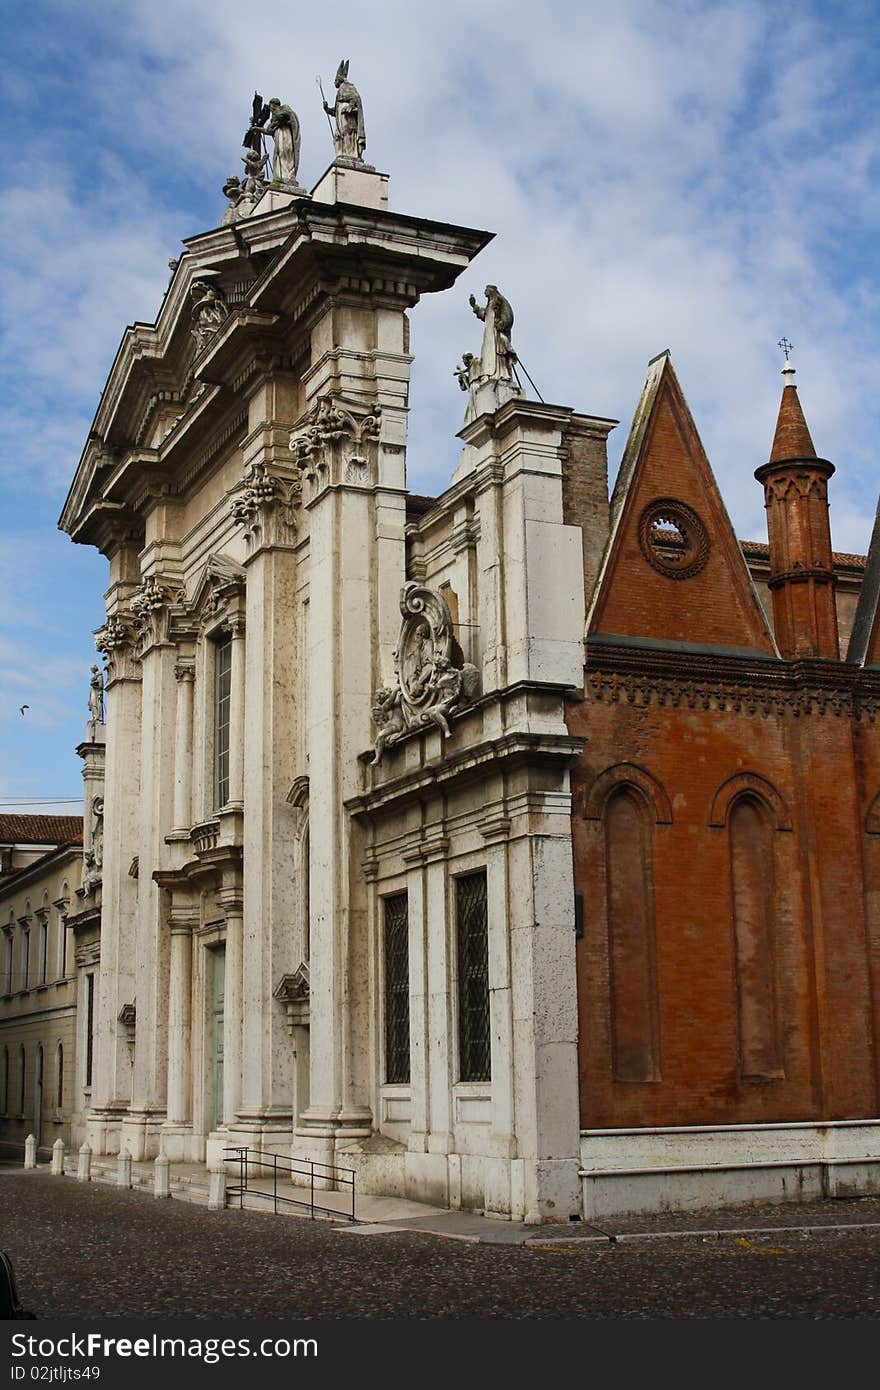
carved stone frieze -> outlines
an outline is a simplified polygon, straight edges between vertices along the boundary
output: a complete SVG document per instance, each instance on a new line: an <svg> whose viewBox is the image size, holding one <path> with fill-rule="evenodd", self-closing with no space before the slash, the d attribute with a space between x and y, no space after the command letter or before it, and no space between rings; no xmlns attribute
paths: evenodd
<svg viewBox="0 0 880 1390"><path fill-rule="evenodd" d="M450 736L448 718L452 711L478 697L480 693L480 678L476 667L463 661L453 635L451 615L445 599L438 590L410 581L402 588L400 602L402 622L395 654L395 685L377 690L372 713L374 722L380 727L372 762L378 764L387 745L413 728L433 726Z"/></svg>
<svg viewBox="0 0 880 1390"><path fill-rule="evenodd" d="M364 486L376 481L378 444L381 427L380 407L374 406L365 414L358 414L357 407L344 404L339 396L324 394L290 436L290 446L295 462L308 486L310 499L329 485L350 484Z"/></svg>

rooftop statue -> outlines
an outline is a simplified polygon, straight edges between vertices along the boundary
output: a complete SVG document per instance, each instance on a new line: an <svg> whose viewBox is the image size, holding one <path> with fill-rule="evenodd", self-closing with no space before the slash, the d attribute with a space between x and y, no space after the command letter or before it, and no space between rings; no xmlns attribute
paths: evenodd
<svg viewBox="0 0 880 1390"><path fill-rule="evenodd" d="M348 81L349 60L342 60L335 75L336 99L332 107L323 100L324 109L328 116L335 118L335 126L332 130L335 151L337 160L359 164L363 164L363 156L366 145L362 100L356 87Z"/></svg>
<svg viewBox="0 0 880 1390"><path fill-rule="evenodd" d="M267 105L263 105L261 96L255 92L252 121L245 138L246 147L256 152L262 152L262 139L269 136L273 139L274 151L272 162L272 181L286 187L298 189L297 177L300 152L300 125L298 117L291 107L281 102L279 98L273 97Z"/></svg>
<svg viewBox="0 0 880 1390"><path fill-rule="evenodd" d="M513 311L509 302L499 291L496 286L490 284L485 287L486 305L480 307L472 293L469 298L470 305L476 316L484 322L484 331L479 361L481 365L480 376L502 380L512 380L513 368L518 359L511 343L511 335L514 319Z"/></svg>
<svg viewBox="0 0 880 1390"><path fill-rule="evenodd" d="M468 298L472 311L485 324L479 357L467 351L454 372L462 391L467 392L467 403L463 424L468 425L481 414L494 412L510 399L522 395L522 388L515 370L518 357L512 346L511 336L514 319L512 307L496 286L490 284L485 287L486 303L481 307L472 293Z"/></svg>

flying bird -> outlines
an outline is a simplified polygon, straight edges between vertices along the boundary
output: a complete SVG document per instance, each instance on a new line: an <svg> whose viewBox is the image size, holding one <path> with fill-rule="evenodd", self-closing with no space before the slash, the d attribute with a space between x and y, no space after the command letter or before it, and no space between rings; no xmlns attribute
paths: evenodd
<svg viewBox="0 0 880 1390"><path fill-rule="evenodd" d="M20 707L20 712L23 717L26 710L29 709L29 704L25 704Z"/></svg>

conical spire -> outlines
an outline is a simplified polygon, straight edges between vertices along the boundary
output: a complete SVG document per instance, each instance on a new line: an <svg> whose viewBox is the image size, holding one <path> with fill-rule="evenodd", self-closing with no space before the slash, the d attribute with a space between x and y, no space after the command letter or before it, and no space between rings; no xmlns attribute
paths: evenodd
<svg viewBox="0 0 880 1390"><path fill-rule="evenodd" d="M772 593L774 633L780 653L787 658L840 659L835 594L835 576L830 532L827 485L835 466L817 457L793 381L794 368L788 357L789 346L783 342L787 356L783 372L785 380L770 460L755 472L764 487L770 557L769 587Z"/></svg>
<svg viewBox="0 0 880 1390"><path fill-rule="evenodd" d="M770 459L771 463L794 459L811 459L817 456L800 403L797 388L794 382L795 369L791 360L787 359L781 373L785 379Z"/></svg>

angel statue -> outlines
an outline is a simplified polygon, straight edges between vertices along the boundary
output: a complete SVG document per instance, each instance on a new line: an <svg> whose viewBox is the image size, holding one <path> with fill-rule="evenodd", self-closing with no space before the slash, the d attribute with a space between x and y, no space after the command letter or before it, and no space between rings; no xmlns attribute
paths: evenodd
<svg viewBox="0 0 880 1390"><path fill-rule="evenodd" d="M300 125L298 117L291 107L281 102L279 98L273 97L266 106L262 104L262 98L255 92L253 118L249 133L253 140L259 140L264 136L271 136L274 143L274 153L272 163L272 181L287 187L298 188L297 178L300 150ZM252 142L249 148L257 148Z"/></svg>
<svg viewBox="0 0 880 1390"><path fill-rule="evenodd" d="M339 65L335 78L336 99L332 107L324 100L323 105L328 117L334 117L336 124L332 134L337 158L361 164L366 144L362 100L355 86L348 81L349 60L343 60Z"/></svg>

